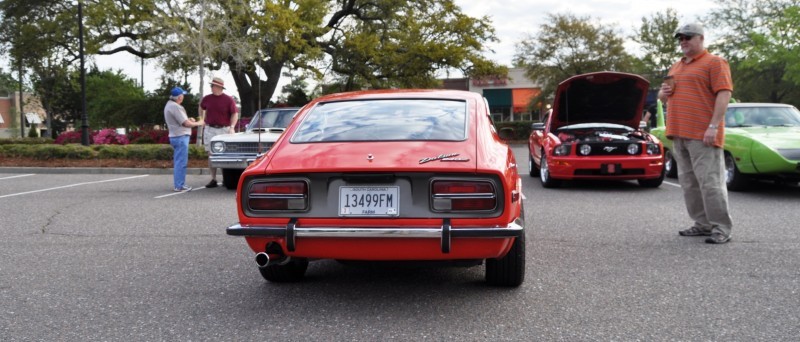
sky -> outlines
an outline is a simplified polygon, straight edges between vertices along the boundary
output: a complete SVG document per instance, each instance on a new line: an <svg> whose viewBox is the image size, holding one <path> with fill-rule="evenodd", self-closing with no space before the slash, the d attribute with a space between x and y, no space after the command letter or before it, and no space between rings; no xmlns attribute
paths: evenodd
<svg viewBox="0 0 800 342"><path fill-rule="evenodd" d="M548 14L560 14L571 13L580 17L589 16L604 24L611 25L621 33L626 36L632 33L635 27L640 26L642 17L649 17L658 12L671 8L676 9L680 22L695 21L717 6L713 0L565 0L454 0L462 9L464 13L474 17L487 15L493 23L499 42L489 44L486 56L493 61L511 67L516 44L528 34L535 34L538 27L546 22ZM99 56L94 59L101 70L109 69L120 70L130 78L140 81L142 72L140 60L135 56L125 53L119 53L112 56ZM210 93L209 83L212 77L219 76L225 80L226 93L239 96L229 72L224 69L217 71L206 71L205 80L202 84L204 94ZM159 86L159 80L162 73L157 62L149 61L144 64L144 89L150 91ZM200 82L196 72L188 78L194 93L199 93ZM281 87L290 81L283 77L278 87L274 99L279 95ZM713 32L707 32L706 39L707 44L713 42ZM637 48L632 42L625 46L631 49ZM4 70L9 70L7 62L3 62Z"/></svg>

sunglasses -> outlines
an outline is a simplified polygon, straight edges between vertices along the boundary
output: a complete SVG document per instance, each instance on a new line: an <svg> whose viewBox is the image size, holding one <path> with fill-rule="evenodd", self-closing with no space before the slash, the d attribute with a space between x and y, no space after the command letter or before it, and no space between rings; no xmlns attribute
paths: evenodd
<svg viewBox="0 0 800 342"><path fill-rule="evenodd" d="M679 35L675 38L679 41L687 41L691 40L694 36L688 35Z"/></svg>

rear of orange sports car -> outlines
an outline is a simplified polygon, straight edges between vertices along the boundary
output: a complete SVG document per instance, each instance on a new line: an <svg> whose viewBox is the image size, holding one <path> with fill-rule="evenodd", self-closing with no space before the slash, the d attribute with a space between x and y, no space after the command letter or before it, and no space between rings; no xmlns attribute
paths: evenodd
<svg viewBox="0 0 800 342"><path fill-rule="evenodd" d="M309 259L331 259L354 261L444 261L486 263L486 281L493 285L518 286L524 280L525 248L521 185L514 157L509 147L500 140L492 125L486 103L479 94L457 91L431 90L392 90L338 94L319 98L303 108L271 150L246 170L239 184L237 198L240 222L227 229L228 234L245 237L256 258L261 274L269 281L295 281L303 278Z"/></svg>

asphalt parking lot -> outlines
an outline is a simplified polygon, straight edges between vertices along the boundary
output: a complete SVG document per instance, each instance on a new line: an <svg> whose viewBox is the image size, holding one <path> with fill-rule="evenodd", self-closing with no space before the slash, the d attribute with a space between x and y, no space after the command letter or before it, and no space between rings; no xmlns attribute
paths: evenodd
<svg viewBox="0 0 800 342"><path fill-rule="evenodd" d="M722 246L706 245L701 238L679 237L676 231L688 225L679 187L671 180L656 189L642 189L634 182L577 182L560 189L545 189L527 174L524 146L514 148L522 168L526 199L527 281L517 289L492 288L483 284L483 268L415 268L342 265L329 259L311 263L305 282L294 284L270 284L263 280L243 239L225 235L224 228L237 221L234 192L220 188L171 193L171 174L94 174L0 173L0 341L164 340L238 341L262 339L316 341L345 340L512 340L519 341L672 340L789 341L800 337L800 229L800 188L763 183L750 192L729 194L735 225L733 242ZM188 184L199 188L208 181L207 175L189 175Z"/></svg>

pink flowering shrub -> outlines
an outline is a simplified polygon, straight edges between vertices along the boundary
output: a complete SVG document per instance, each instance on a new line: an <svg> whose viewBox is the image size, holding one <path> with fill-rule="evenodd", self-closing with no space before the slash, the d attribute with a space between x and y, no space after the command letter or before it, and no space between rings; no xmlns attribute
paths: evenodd
<svg viewBox="0 0 800 342"><path fill-rule="evenodd" d="M146 130L142 130L130 131L127 136L131 144L169 144L168 131L166 130L158 130L148 129Z"/></svg>
<svg viewBox="0 0 800 342"><path fill-rule="evenodd" d="M55 139L54 143L63 145L72 143L81 144L81 131L69 131L63 132Z"/></svg>
<svg viewBox="0 0 800 342"><path fill-rule="evenodd" d="M108 129L103 129L97 132L93 136L93 144L103 144L126 145L129 143L128 139L125 135L119 134L114 129L106 128Z"/></svg>

